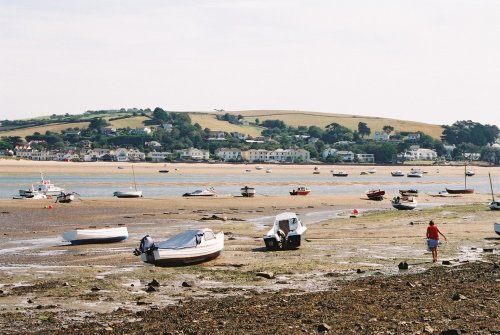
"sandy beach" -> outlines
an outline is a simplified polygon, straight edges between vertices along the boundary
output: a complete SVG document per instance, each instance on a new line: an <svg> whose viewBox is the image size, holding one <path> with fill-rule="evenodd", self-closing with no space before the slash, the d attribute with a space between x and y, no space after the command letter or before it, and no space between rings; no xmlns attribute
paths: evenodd
<svg viewBox="0 0 500 335"><path fill-rule="evenodd" d="M412 211L392 210L389 200L369 201L362 195L257 196L253 198L227 196L205 199L162 197L138 199L80 198L69 204L55 204L53 200L0 200L0 316L1 333L34 333L47 331L73 333L141 333L139 324L146 319L152 330L191 333L241 333L237 329L245 329L245 333L315 333L322 321L347 333L373 333L377 329L403 333L414 333L426 324L435 330L445 330L446 324L434 321L443 319L448 302L438 302L429 321L413 324L418 303L395 321L380 321L380 311L365 320L317 318L319 296L326 294L339 303L339 310L353 302L341 300L338 292L349 292L369 306L384 294L396 289L404 289L407 281L424 287L421 300L431 298L434 292L422 283L431 279L446 292L453 290L453 285L488 288L492 300L482 300L483 312L498 309L498 286L498 270L491 272L494 263L498 261L499 240L493 230L493 223L499 220L498 213L487 208L491 195L483 193L446 198L436 198L423 194L418 197L419 207ZM159 242L178 232L193 227L224 231L226 238L224 252L213 261L189 267L159 268L146 265L131 253L143 236L149 234ZM286 211L296 212L308 229L306 242L299 250L266 252L262 237L272 223L275 215ZM0 160L0 174L37 173L41 168L46 174L71 173L80 174L129 173L116 167L129 165L120 163L86 163L24 162ZM130 236L127 241L113 244L71 246L60 238L61 233L74 228L116 226L128 227ZM294 328L273 328L263 321L265 308L258 310L249 322L253 329L243 328L242 307L264 306L267 296L286 302L271 308L278 313L297 311L300 327ZM166 164L171 172L190 174L227 174L235 170L254 169L255 165ZM426 249L425 230L431 218L449 239L440 248L440 261L448 260L451 265L432 264L430 254ZM294 176L312 173L313 166L272 165L273 174L289 175L292 183ZM136 174L157 174L164 164L133 164ZM431 173L463 174L463 166L423 167ZM359 174L368 166L320 166L321 171L346 170ZM225 306L227 320L214 319L212 315L203 317L204 311L213 311L216 306ZM376 166L377 174L387 174L402 167ZM499 329L482 319L482 331L486 334ZM484 176L498 168L474 167L477 175ZM145 292L153 278L162 285L154 292ZM392 297L406 307L407 293ZM287 301L306 305L302 315ZM199 323L184 314L191 309L196 310ZM405 260L410 266L407 271L400 271L397 265ZM159 320L155 327L153 315L161 318L169 326L163 329ZM274 274L270 280L255 275L262 271ZM355 218L349 216L355 207L361 214ZM469 273L483 273L476 282ZM448 282L458 271L464 275ZM184 288L183 282L192 282L194 287ZM364 294L353 293L358 285ZM371 285L378 285L372 296ZM412 326L397 325L403 321ZM214 216L224 220L208 220ZM171 312L178 318L165 316ZM470 302L462 308L470 308Z"/></svg>

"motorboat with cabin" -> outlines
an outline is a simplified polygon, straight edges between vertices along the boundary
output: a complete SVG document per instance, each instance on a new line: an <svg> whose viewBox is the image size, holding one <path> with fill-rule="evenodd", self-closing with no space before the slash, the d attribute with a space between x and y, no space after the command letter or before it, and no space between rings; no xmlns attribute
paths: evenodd
<svg viewBox="0 0 500 335"><path fill-rule="evenodd" d="M62 203L68 203L72 202L75 198L76 193L75 192L71 192L65 193L66 192L61 192L56 198L56 204L57 202Z"/></svg>
<svg viewBox="0 0 500 335"><path fill-rule="evenodd" d="M290 195L304 195L302 196L308 195L311 191L308 187L302 186L295 188L290 191L289 192Z"/></svg>
<svg viewBox="0 0 500 335"><path fill-rule="evenodd" d="M412 168L408 174L407 172L407 177L414 178L422 178L423 174L423 173L420 169L416 169Z"/></svg>
<svg viewBox="0 0 500 335"><path fill-rule="evenodd" d="M274 223L272 227L263 238L266 246L267 250L273 250L294 249L299 247L305 238L305 234L307 227L302 224L296 213L288 212L278 214L275 218Z"/></svg>
<svg viewBox="0 0 500 335"><path fill-rule="evenodd" d="M142 238L139 248L134 251L135 255L140 256L142 261L157 266L178 266L195 264L211 260L219 256L224 247L224 233L220 232L216 234L208 227L203 229L195 229L187 230L175 235L163 242L156 245L149 234Z"/></svg>
<svg viewBox="0 0 500 335"><path fill-rule="evenodd" d="M500 235L500 223L494 223L494 230L497 235Z"/></svg>
<svg viewBox="0 0 500 335"><path fill-rule="evenodd" d="M417 197L419 193L417 189L411 188L409 189L399 190L400 195L404 197L405 196L412 196Z"/></svg>
<svg viewBox="0 0 500 335"><path fill-rule="evenodd" d="M256 191L254 187L245 186L240 189L242 197L254 197L256 193Z"/></svg>
<svg viewBox="0 0 500 335"><path fill-rule="evenodd" d="M42 171L40 173L41 181L31 186L31 188L26 190L19 190L20 197L33 198L33 191L37 190L36 191L46 196L56 196L62 192L64 192L64 188L56 186L48 180L44 179Z"/></svg>
<svg viewBox="0 0 500 335"><path fill-rule="evenodd" d="M213 197L217 196L217 194L214 189L215 188L210 188L208 189L198 189L192 192L188 192L183 194L183 197Z"/></svg>
<svg viewBox="0 0 500 335"><path fill-rule="evenodd" d="M412 196L404 197L396 196L398 197L394 197L391 201L392 206L397 209L400 210L412 210L416 208L418 203L417 204L417 200L413 197Z"/></svg>

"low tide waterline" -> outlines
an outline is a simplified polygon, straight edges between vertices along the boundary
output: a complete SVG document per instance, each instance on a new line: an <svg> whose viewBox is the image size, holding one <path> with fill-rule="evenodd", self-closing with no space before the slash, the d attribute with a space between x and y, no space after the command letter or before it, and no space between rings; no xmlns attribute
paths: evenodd
<svg viewBox="0 0 500 335"><path fill-rule="evenodd" d="M215 174L162 174L136 175L136 184L138 189L142 190L145 197L161 197L180 196L184 193L213 186L218 194L239 196L241 187L248 185L256 188L257 195L266 196L286 195L293 188L299 186L308 186L316 195L341 194L351 195L358 194L363 197L365 191L371 188L383 188L389 196L397 194L399 189L415 188L422 192L437 192L442 191L446 188L463 188L464 184L463 177L438 174L426 175L422 178L393 177L381 174L367 175L350 175L344 178L334 177L329 173L318 175L308 175L296 176L281 174L246 173L221 175ZM76 174L68 174L46 175L45 177L57 186L76 192L83 197L112 197L114 191L122 191L134 188L132 177L124 174L104 174L100 175ZM0 199L10 199L18 194L20 189L28 189L40 179L39 174L18 174L0 175ZM488 176L476 176L468 179L467 188L474 188L476 193L489 193L490 189Z"/></svg>

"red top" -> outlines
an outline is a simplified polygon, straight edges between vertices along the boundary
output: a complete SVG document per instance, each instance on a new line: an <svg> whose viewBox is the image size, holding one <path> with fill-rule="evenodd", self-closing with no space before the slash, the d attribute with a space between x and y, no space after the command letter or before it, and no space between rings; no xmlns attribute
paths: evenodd
<svg viewBox="0 0 500 335"><path fill-rule="evenodd" d="M431 226L428 226L427 231L427 236L429 239L438 240L439 240L439 231L437 226L435 225Z"/></svg>

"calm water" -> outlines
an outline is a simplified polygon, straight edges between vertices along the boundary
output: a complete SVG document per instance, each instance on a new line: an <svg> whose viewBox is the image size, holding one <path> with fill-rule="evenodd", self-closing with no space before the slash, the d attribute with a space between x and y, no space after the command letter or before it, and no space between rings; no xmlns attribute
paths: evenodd
<svg viewBox="0 0 500 335"><path fill-rule="evenodd" d="M434 192L443 191L445 187L456 188L463 188L463 177L450 177L442 174L430 173L421 178L393 177L378 173L371 175L350 175L346 177L334 177L329 173L325 172L319 175L291 176L252 171L251 173L242 172L238 174L218 175L185 175L172 173L153 175L136 175L137 188L142 190L145 197L155 197L178 196L201 188L212 187L220 194L240 195L240 188L246 185L254 186L258 194L267 195L285 195L294 187L302 185L307 186L312 190L312 194L358 194L363 197L365 191L370 188L384 188L388 195L397 194L399 189L416 188L422 192ZM63 187L68 191L75 191L83 197L112 197L113 192L133 188L133 179L125 175L73 175L44 175L48 179L57 186ZM0 175L0 198L9 199L18 195L19 189L26 189L39 180L39 173L30 175ZM489 177L485 174L471 177L467 179L467 187L474 188L477 193L490 193ZM497 193L499 185L494 185L494 189Z"/></svg>

